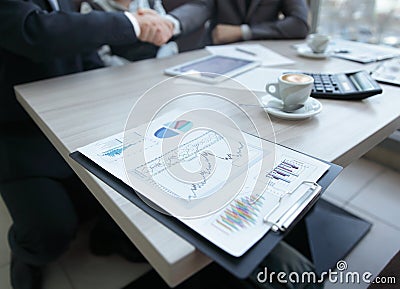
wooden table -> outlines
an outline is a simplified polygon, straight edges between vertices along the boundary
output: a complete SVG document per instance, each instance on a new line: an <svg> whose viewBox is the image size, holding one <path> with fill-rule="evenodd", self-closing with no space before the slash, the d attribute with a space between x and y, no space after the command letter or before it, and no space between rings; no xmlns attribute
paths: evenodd
<svg viewBox="0 0 400 289"><path fill-rule="evenodd" d="M155 269L170 286L175 286L207 265L212 261L198 251L190 244L168 229L164 227L78 165L68 157L69 153L86 144L122 131L131 108L137 99L148 89L167 77L162 72L164 68L208 54L204 49L178 55L169 59L139 61L122 67L101 69L18 86L16 92L18 100L86 185ZM349 101L321 100L325 109L317 117L300 121L272 120L278 143L325 160L346 166L364 154L400 127L400 88L383 84L383 95L374 96L363 101ZM296 69L308 71L335 72L363 69L371 69L377 64L363 65L348 61L332 58L325 60L313 60L299 57L290 46L300 41L264 41L259 43L296 61L293 65L283 67L287 70Z"/></svg>

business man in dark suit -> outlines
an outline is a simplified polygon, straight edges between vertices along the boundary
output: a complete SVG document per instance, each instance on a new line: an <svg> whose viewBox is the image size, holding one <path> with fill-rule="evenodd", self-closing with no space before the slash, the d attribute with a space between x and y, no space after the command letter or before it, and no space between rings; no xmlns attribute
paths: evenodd
<svg viewBox="0 0 400 289"><path fill-rule="evenodd" d="M41 288L41 267L49 262L54 260L63 253L74 236L79 217L77 210L80 205L82 213L91 209L86 207L90 195L46 138L35 125L17 102L13 89L14 85L101 67L104 66L95 51L104 44L115 45L134 44L138 39L158 45L165 43L172 35L173 26L170 22L151 13L131 14L127 12L104 13L95 11L85 15L73 12L70 0L0 0L0 192L13 220L13 224L9 231L9 244L12 252L11 271L11 285L17 289ZM111 253L100 248L94 247L97 253Z"/></svg>
<svg viewBox="0 0 400 289"><path fill-rule="evenodd" d="M232 0L228 1L224 0L194 0L169 12L172 16L179 20L181 33L188 34L197 28L201 27L208 20L210 21L207 30L207 35L203 43L204 45L229 43L244 40L277 39L287 39L304 38L308 32L308 26L307 22L308 10L305 0Z"/></svg>

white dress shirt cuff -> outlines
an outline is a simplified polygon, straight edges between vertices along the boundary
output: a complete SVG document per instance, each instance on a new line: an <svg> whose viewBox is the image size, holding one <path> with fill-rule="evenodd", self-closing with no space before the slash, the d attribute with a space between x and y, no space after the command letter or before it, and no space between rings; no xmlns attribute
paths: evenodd
<svg viewBox="0 0 400 289"><path fill-rule="evenodd" d="M136 35L137 39L140 35L141 31L141 29L137 20L134 16L134 15L128 12L124 12L124 13L131 23L134 29L134 31Z"/></svg>
<svg viewBox="0 0 400 289"><path fill-rule="evenodd" d="M173 34L175 36L179 35L181 32L180 22L174 17L170 15L167 14L167 15L162 16L168 20L173 23L174 27Z"/></svg>
<svg viewBox="0 0 400 289"><path fill-rule="evenodd" d="M247 40L251 40L252 38L252 33L250 28L249 25L245 24L244 24L240 26L242 34L242 39L246 41Z"/></svg>

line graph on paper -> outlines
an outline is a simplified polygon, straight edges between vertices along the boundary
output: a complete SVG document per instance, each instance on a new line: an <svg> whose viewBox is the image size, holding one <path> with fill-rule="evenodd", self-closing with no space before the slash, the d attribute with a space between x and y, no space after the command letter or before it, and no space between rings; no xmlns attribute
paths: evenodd
<svg viewBox="0 0 400 289"><path fill-rule="evenodd" d="M139 165L130 172L145 181L171 195L191 201L192 200L206 197L216 192L223 187L225 183L229 178L233 166L236 166L237 171L244 163L243 169L247 168L248 163L256 158L261 158L262 152L256 148L246 146L242 141L230 141L230 143L219 134L211 130L199 130L192 133L189 139L182 143L178 146L160 155L155 153L146 152L153 157L149 159L144 163ZM173 175L174 170L182 174ZM178 169L182 168L186 171L184 172ZM185 178L185 172L186 176L191 175Z"/></svg>
<svg viewBox="0 0 400 289"><path fill-rule="evenodd" d="M170 168L180 163L184 162L188 162L196 158L201 153L206 149L211 147L222 140L222 137L214 132L208 131L185 143L163 154L151 159L135 168L135 174L145 177L154 177L158 175L163 173Z"/></svg>

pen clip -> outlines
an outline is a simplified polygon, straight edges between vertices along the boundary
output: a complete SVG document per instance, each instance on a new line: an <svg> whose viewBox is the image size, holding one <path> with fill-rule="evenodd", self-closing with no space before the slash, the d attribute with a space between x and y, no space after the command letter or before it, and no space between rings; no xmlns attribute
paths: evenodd
<svg viewBox="0 0 400 289"><path fill-rule="evenodd" d="M281 231L285 231L309 204L313 202L320 194L322 188L318 183L308 181L304 181L290 193L281 196L278 202L267 215L264 216L263 221L266 223L271 225L271 229L275 232ZM271 215L278 209L282 202L282 199L289 194L293 194L297 190L304 185L308 185L310 188L289 208L275 221L270 220Z"/></svg>

